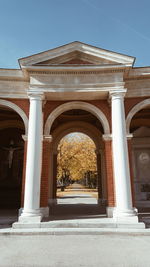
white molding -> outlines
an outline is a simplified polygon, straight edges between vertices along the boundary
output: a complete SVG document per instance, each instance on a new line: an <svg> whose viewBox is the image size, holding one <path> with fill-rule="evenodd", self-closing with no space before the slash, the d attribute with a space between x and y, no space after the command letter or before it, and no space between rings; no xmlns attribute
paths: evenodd
<svg viewBox="0 0 150 267"><path fill-rule="evenodd" d="M112 134L103 134L102 137L104 141L112 141Z"/></svg>
<svg viewBox="0 0 150 267"><path fill-rule="evenodd" d="M28 119L25 113L22 109L12 102L5 100L0 99L0 106L5 106L10 108L18 113L22 119L24 123L25 129L25 133L27 136L28 130Z"/></svg>
<svg viewBox="0 0 150 267"><path fill-rule="evenodd" d="M43 141L51 143L53 139L51 135L44 135L43 137Z"/></svg>
<svg viewBox="0 0 150 267"><path fill-rule="evenodd" d="M28 136L26 135L22 135L22 139L25 141L28 141Z"/></svg>
<svg viewBox="0 0 150 267"><path fill-rule="evenodd" d="M78 109L85 110L91 113L97 117L97 118L101 123L103 127L105 135L106 134L110 134L110 130L109 123L106 117L102 111L100 109L93 105L86 102L78 101L71 101L73 102L68 102L59 106L51 112L46 121L44 131L44 135L49 135L51 130L51 127L54 121L58 116L64 112L69 110Z"/></svg>
<svg viewBox="0 0 150 267"><path fill-rule="evenodd" d="M135 105L130 111L127 116L126 121L126 126L127 134L130 134L130 124L133 117L136 113L145 107L150 105L150 99L145 99L147 100L144 100Z"/></svg>

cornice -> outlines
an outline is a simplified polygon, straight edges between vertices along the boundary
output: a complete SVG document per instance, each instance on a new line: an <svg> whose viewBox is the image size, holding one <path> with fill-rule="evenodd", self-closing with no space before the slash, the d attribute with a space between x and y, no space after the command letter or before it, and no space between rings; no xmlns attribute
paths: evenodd
<svg viewBox="0 0 150 267"><path fill-rule="evenodd" d="M124 69L111 69L113 70L108 70L94 71L96 70L92 71L75 71L69 70L65 71L59 70L61 71L39 71L41 70L37 71L38 70L34 71L29 71L30 76L31 75L35 74L39 75L37 74L48 75L70 75L68 74L73 75L86 75L93 74L97 75L95 74L110 73L115 73L122 72L120 73L124 72Z"/></svg>
<svg viewBox="0 0 150 267"><path fill-rule="evenodd" d="M125 83L127 81L143 80L145 80L150 79L150 76L138 76L134 77L128 77L124 78Z"/></svg>
<svg viewBox="0 0 150 267"><path fill-rule="evenodd" d="M20 78L22 79L17 78L19 79L15 78L10 78L0 77L0 81L4 81L17 82L27 82L25 83L29 82L29 79L24 79Z"/></svg>

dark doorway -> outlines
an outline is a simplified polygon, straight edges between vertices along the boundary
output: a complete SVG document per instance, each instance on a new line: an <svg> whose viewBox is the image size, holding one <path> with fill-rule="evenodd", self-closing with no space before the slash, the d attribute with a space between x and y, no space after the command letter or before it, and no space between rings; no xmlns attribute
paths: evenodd
<svg viewBox="0 0 150 267"><path fill-rule="evenodd" d="M16 128L8 128L0 131L0 208L3 209L9 209L20 208L21 206L20 201L21 203L21 195L22 177L23 163L24 147L24 143L22 138L22 134L24 134L24 131L20 129Z"/></svg>

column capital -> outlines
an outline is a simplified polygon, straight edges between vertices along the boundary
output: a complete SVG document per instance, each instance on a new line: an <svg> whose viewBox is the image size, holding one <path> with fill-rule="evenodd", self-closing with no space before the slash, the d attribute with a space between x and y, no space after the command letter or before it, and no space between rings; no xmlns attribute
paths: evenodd
<svg viewBox="0 0 150 267"><path fill-rule="evenodd" d="M102 137L104 141L111 141L112 139L112 135L110 134L103 134Z"/></svg>
<svg viewBox="0 0 150 267"><path fill-rule="evenodd" d="M133 134L127 134L127 140L131 140L133 138Z"/></svg>
<svg viewBox="0 0 150 267"><path fill-rule="evenodd" d="M43 141L48 142L50 142L48 143L52 142L52 135L44 135L43 138L44 136Z"/></svg>
<svg viewBox="0 0 150 267"><path fill-rule="evenodd" d="M28 136L26 135L22 135L22 139L25 141L29 140L28 139Z"/></svg>
<svg viewBox="0 0 150 267"><path fill-rule="evenodd" d="M118 99L123 99L124 98L127 91L127 89L123 88L125 89L117 90L119 89L115 90L109 91L109 97L111 100Z"/></svg>
<svg viewBox="0 0 150 267"><path fill-rule="evenodd" d="M28 96L30 100L40 100L41 101L45 99L45 96L43 92L28 92Z"/></svg>

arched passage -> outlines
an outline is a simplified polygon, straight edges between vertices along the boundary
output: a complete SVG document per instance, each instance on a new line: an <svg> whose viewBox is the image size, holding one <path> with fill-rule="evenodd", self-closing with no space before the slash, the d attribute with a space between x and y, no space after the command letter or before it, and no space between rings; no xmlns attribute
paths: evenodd
<svg viewBox="0 0 150 267"><path fill-rule="evenodd" d="M128 133L132 133L133 137L131 142L132 156L133 181L134 183L134 192L135 206L140 209L146 208L150 209L150 153L150 99L147 99L143 101L134 106L127 117L127 129Z"/></svg>
<svg viewBox="0 0 150 267"><path fill-rule="evenodd" d="M95 143L93 141L88 135L80 132L72 132L72 133L65 135L60 141L58 145L57 153L57 173L56 178L57 184L56 182L57 187L56 194L57 204L66 204L64 203L73 204L92 204L90 203L97 204L98 202L98 191L101 190L98 177L97 162L97 156Z"/></svg>
<svg viewBox="0 0 150 267"><path fill-rule="evenodd" d="M150 99L145 99L147 100L144 100L135 105L130 111L127 116L126 120L126 124L127 134L131 133L130 132L130 130L131 122L135 114L146 107L150 105Z"/></svg>
<svg viewBox="0 0 150 267"><path fill-rule="evenodd" d="M109 133L109 125L107 120L106 126L104 131L104 129L101 121L92 113L84 110L82 106L82 109L71 109L61 113L53 122L49 128L45 126L45 130L44 134L48 136L49 130L52 136L52 141L50 145L49 178L49 203L55 202L55 195L54 191L56 190L54 184L56 180L56 175L57 149L59 141L66 135L70 133L76 132L80 132L85 134L89 136L93 140L95 144L97 153L99 158L97 163L101 173L102 173L101 178L101 184L102 184L101 188L102 192L100 194L100 199L99 203L103 201L106 203L107 195L106 183L105 164L105 157L104 144L101 136L105 133ZM46 123L48 123L48 119L47 121Z"/></svg>
<svg viewBox="0 0 150 267"><path fill-rule="evenodd" d="M28 120L24 112L16 105L8 101L0 100L0 209L7 209L7 208L11 209L21 208L21 201L22 179L23 164L24 150L24 142L21 135L27 134L28 124Z"/></svg>
<svg viewBox="0 0 150 267"><path fill-rule="evenodd" d="M27 136L28 130L28 119L24 111L19 107L15 104L9 101L0 99L0 107L7 107L16 112L21 117L24 124L25 129L25 133Z"/></svg>

